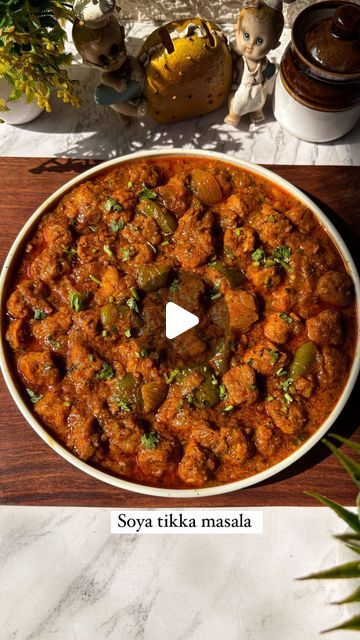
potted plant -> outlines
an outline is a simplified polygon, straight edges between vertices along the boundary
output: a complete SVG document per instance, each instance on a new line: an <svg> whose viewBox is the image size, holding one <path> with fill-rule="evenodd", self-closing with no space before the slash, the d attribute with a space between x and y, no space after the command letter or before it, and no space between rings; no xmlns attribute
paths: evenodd
<svg viewBox="0 0 360 640"><path fill-rule="evenodd" d="M347 549L353 554L353 558L343 564L300 578L301 580L312 579L320 580L323 579L341 579L345 581L353 579L357 579L354 591L348 593L346 597L335 603L341 605L360 602L360 587L358 583L360 576L360 563L359 559L360 551L360 491L357 496L355 512L346 509L341 505L320 494L312 492L306 492L330 508L348 525L349 531L341 535L336 536ZM325 439L323 441L330 449L351 477L359 491L360 489L360 463L352 457L348 456L338 449L329 440ZM360 614L359 613L326 631L341 630L349 630L360 631ZM339 442L347 445L358 454L360 454L360 443L354 442L333 433L331 437ZM351 587L349 582L349 591Z"/></svg>
<svg viewBox="0 0 360 640"><path fill-rule="evenodd" d="M76 81L69 79L66 67L71 63L72 54L64 51L66 35L63 25L65 20L73 20L72 4L61 0L0 0L0 108L4 120L13 124L21 124L29 121L38 115L42 110L51 111L49 100L51 92L55 91L58 98L75 106L80 106L75 91Z"/></svg>

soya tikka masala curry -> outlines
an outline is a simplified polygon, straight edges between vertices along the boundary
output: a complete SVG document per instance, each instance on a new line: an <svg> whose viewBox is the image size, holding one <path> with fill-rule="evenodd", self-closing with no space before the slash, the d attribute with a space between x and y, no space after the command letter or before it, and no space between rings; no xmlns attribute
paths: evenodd
<svg viewBox="0 0 360 640"><path fill-rule="evenodd" d="M81 184L66 194L52 212L45 214L27 244L7 302L8 323L7 338L24 391L35 412L49 432L79 458L110 473L143 484L180 488L201 487L227 483L258 473L294 452L324 421L336 403L347 380L356 341L356 320L352 283L336 247L308 208L272 183L231 164L203 158L165 157L126 162ZM170 341L165 337L165 306L170 300L199 317L200 325Z"/></svg>

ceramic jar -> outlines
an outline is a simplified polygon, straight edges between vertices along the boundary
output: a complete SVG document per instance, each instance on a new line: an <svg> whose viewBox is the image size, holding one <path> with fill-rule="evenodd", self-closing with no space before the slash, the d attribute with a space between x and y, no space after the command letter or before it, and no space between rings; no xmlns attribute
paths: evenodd
<svg viewBox="0 0 360 640"><path fill-rule="evenodd" d="M308 7L298 15L293 27L291 41L282 58L274 92L274 115L283 127L300 139L313 142L324 142L334 140L346 134L355 124L360 116L360 7L352 3L335 0L328 0Z"/></svg>

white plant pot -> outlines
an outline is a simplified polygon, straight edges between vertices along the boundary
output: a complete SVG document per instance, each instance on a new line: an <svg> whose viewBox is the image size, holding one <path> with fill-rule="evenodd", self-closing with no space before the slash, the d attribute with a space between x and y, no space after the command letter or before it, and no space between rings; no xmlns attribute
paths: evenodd
<svg viewBox="0 0 360 640"><path fill-rule="evenodd" d="M36 101L27 102L25 96L24 96L18 100L11 102L7 105L9 107L9 111L0 111L0 118L9 124L16 125L25 124L37 118L41 114L43 110L38 106ZM7 99L11 92L11 88L8 82L4 79L0 79L0 98Z"/></svg>

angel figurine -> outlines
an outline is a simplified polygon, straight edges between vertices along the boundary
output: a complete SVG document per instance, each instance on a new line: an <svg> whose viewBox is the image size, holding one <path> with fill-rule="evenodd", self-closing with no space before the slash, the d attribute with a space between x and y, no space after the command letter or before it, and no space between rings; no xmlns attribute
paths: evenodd
<svg viewBox="0 0 360 640"><path fill-rule="evenodd" d="M274 64L270 63L266 54L280 45L280 38L284 25L284 20L282 12L282 3L277 0L246 0L239 14L237 22L234 26L236 38L236 47L241 56L238 60L237 65L238 78L242 78L235 92L231 93L229 99L229 112L225 119L225 123L237 126L242 116L249 113L252 122L258 124L264 120L263 108L266 100L268 80L274 75L276 69Z"/></svg>
<svg viewBox="0 0 360 640"><path fill-rule="evenodd" d="M142 97L145 80L145 73L137 58L128 55L125 44L125 31L114 15L115 7L115 0L74 0L74 12L77 17L74 23L72 34L75 46L86 64L101 69L101 84L96 87L94 97L97 104L109 106L124 117L143 117L147 111L147 100Z"/></svg>

